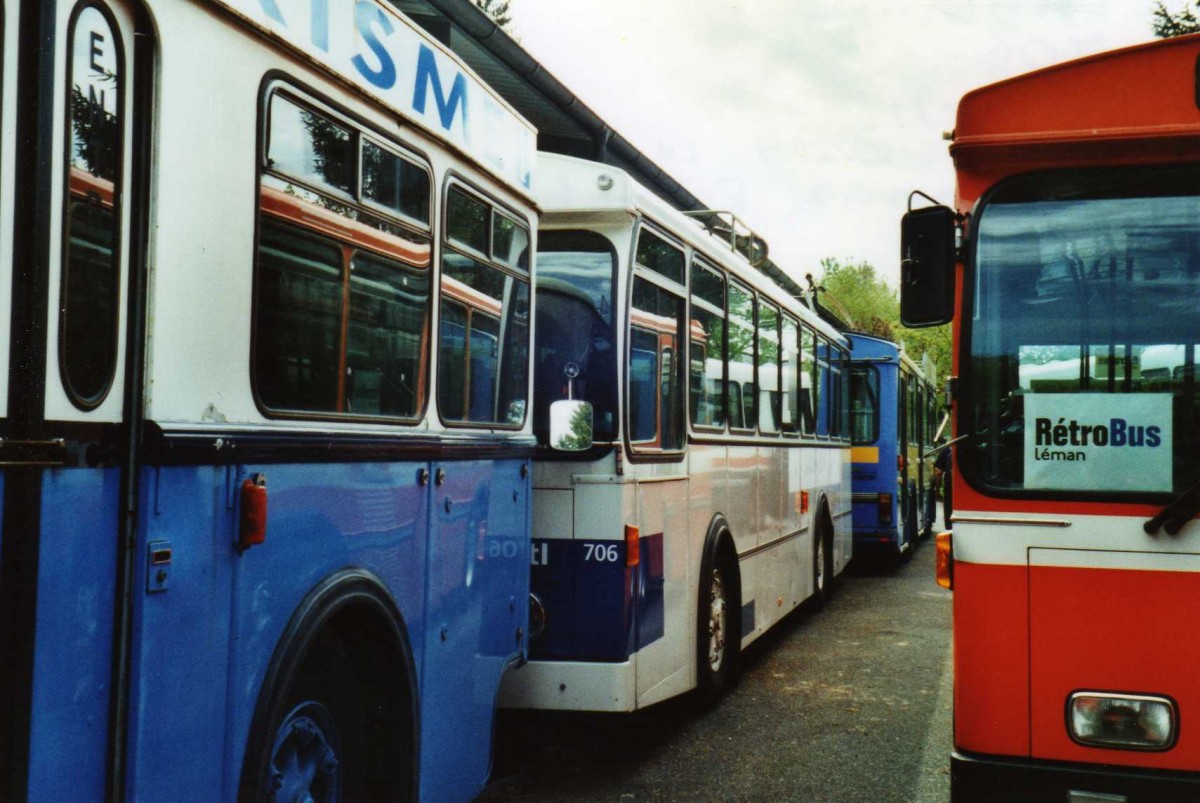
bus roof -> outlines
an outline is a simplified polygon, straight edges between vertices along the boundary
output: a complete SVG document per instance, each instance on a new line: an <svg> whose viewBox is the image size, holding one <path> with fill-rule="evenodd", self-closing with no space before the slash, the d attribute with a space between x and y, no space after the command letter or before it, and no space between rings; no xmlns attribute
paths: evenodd
<svg viewBox="0 0 1200 803"><path fill-rule="evenodd" d="M536 129L485 83L458 56L424 32L390 4L376 0L269 0L214 0L243 20L386 105L406 120L456 149L520 192L531 193L536 152Z"/></svg>
<svg viewBox="0 0 1200 803"><path fill-rule="evenodd" d="M702 254L709 261L723 268L742 282L751 286L824 335L841 343L846 342L843 334L824 320L804 302L793 296L732 249L729 243L711 234L697 221L685 215L617 167L579 158L539 152L535 196L536 201L543 211L542 226L579 226L588 222L631 223L634 218L642 216Z"/></svg>
<svg viewBox="0 0 1200 803"><path fill-rule="evenodd" d="M1200 52L1200 34L1163 40L1089 56L1011 78L970 92L960 100L951 153L961 170L981 161L1010 160L1022 162L1025 169L1047 166L1195 160L1200 154L1200 89L1196 63Z"/></svg>
<svg viewBox="0 0 1200 803"><path fill-rule="evenodd" d="M921 366L909 356L903 345L879 336L858 332L844 333L852 345L851 360L863 362L890 362L894 361L903 366L912 374L922 379L930 385L936 385L936 373L931 364Z"/></svg>

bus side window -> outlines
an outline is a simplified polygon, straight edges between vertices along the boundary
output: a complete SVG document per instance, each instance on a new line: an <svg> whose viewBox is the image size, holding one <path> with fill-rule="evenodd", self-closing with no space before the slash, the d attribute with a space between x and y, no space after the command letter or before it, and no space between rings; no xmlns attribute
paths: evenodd
<svg viewBox="0 0 1200 803"><path fill-rule="evenodd" d="M339 393L338 369L342 288L342 254L336 244L292 226L283 225L265 218L260 228L256 304L255 375L257 392L262 402L270 409L337 413Z"/></svg>
<svg viewBox="0 0 1200 803"><path fill-rule="evenodd" d="M699 427L723 428L725 424L724 361L725 347L725 280L723 275L705 265L693 261L691 272L692 279L690 353L690 409L692 425Z"/></svg>
<svg viewBox="0 0 1200 803"><path fill-rule="evenodd" d="M632 443L655 445L657 438L657 392L656 381L658 361L656 350L658 337L652 332L634 327L631 331L631 344L629 372L629 438Z"/></svg>
<svg viewBox="0 0 1200 803"><path fill-rule="evenodd" d="M817 417L817 435L827 437L833 435L836 426L834 417L836 398L834 392L833 376L830 363L832 358L831 349L827 340L822 337L816 337L816 373L814 385L817 389L816 409Z"/></svg>
<svg viewBox="0 0 1200 803"><path fill-rule="evenodd" d="M809 328L805 327L801 329L801 378L800 407L802 430L805 435L815 435L817 431L818 385L819 378L816 359L816 336Z"/></svg>
<svg viewBox="0 0 1200 803"><path fill-rule="evenodd" d="M838 432L843 440L850 438L850 354L838 348L838 362L841 379L841 384L838 390L838 395L841 401L838 406L838 412L841 422L838 426Z"/></svg>
<svg viewBox="0 0 1200 803"><path fill-rule="evenodd" d="M121 73L121 42L105 13L97 6L85 7L73 21L70 73L73 81L67 107L69 126L69 163L66 180L59 337L59 363L63 384L73 404L88 411L100 405L110 390L116 373L119 302L120 216L122 185L123 77ZM76 58L74 54L89 54L88 58Z"/></svg>
<svg viewBox="0 0 1200 803"><path fill-rule="evenodd" d="M683 298L655 284L635 275L633 285L628 373L629 441L645 447L666 450L677 450L683 447L683 400L680 362L676 358L684 314Z"/></svg>
<svg viewBox="0 0 1200 803"><path fill-rule="evenodd" d="M427 392L431 242L426 228L430 201L430 174L417 161L365 138L353 125L292 96L289 90L275 89L269 95L266 146L259 189L260 217L255 280L252 379L257 400L271 415L324 414L417 419L424 409Z"/></svg>
<svg viewBox="0 0 1200 803"><path fill-rule="evenodd" d="M757 388L758 392L759 431L765 433L778 433L780 429L779 391L780 357L780 343L779 332L780 316L778 308L764 301L759 305L758 328Z"/></svg>
<svg viewBox="0 0 1200 803"><path fill-rule="evenodd" d="M731 389L731 425L735 428L754 429L757 420L755 404L754 382L755 360L755 327L756 299L750 291L735 283L729 285L728 350L727 373ZM735 384L741 386L741 405L733 405L732 392Z"/></svg>
<svg viewBox="0 0 1200 803"><path fill-rule="evenodd" d="M519 426L525 421L528 372L530 289L527 275L521 275L528 263L529 231L485 200L455 185L447 191L445 248L442 263L439 351L438 406L444 422Z"/></svg>
<svg viewBox="0 0 1200 803"><path fill-rule="evenodd" d="M782 361L781 372L781 424L783 432L788 435L798 434L802 418L800 407L801 398L799 386L801 371L799 364L798 338L798 324L794 319L784 316L781 330L782 337L781 350Z"/></svg>

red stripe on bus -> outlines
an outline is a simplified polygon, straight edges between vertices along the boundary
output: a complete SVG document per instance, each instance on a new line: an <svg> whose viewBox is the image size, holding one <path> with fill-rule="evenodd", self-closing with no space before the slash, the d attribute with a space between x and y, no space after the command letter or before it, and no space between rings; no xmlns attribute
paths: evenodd
<svg viewBox="0 0 1200 803"><path fill-rule="evenodd" d="M347 244L370 249L379 253L405 262L420 269L431 265L431 246L395 236L363 224L268 186L261 186L260 191L260 204L263 211L293 223L324 234Z"/></svg>

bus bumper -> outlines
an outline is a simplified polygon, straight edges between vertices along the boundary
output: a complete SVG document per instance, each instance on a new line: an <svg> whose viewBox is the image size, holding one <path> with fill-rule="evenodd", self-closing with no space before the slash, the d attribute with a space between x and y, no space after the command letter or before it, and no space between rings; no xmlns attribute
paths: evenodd
<svg viewBox="0 0 1200 803"><path fill-rule="evenodd" d="M607 712L631 712L637 708L635 662L630 660L617 663L555 661L531 661L506 673L501 682L499 705L505 708Z"/></svg>
<svg viewBox="0 0 1200 803"><path fill-rule="evenodd" d="M1001 758L956 752L951 757L951 803L996 803L1014 801L1069 803L1169 803L1200 800L1200 773L1170 771L1097 765Z"/></svg>

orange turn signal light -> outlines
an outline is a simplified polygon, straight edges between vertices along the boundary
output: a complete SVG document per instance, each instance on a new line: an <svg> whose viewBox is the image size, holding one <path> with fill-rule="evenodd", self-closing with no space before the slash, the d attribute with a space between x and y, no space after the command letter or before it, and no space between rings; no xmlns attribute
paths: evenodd
<svg viewBox="0 0 1200 803"><path fill-rule="evenodd" d="M267 522L267 496L266 479L261 473L245 479L241 487L240 514L238 544L242 550L265 542Z"/></svg>
<svg viewBox="0 0 1200 803"><path fill-rule="evenodd" d="M953 563L952 532L945 532L936 535L936 581L939 586L951 590L953 586Z"/></svg>
<svg viewBox="0 0 1200 803"><path fill-rule="evenodd" d="M626 549L626 563L627 567L634 567L638 565L640 561L640 531L638 527L633 525L625 525L624 529Z"/></svg>

